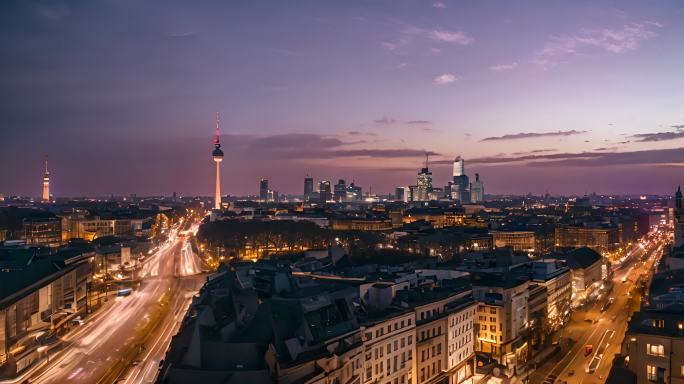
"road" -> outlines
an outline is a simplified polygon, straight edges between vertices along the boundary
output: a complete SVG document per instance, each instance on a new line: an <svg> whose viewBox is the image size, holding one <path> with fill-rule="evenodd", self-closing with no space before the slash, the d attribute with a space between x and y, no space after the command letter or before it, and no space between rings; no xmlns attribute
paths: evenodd
<svg viewBox="0 0 684 384"><path fill-rule="evenodd" d="M156 367L149 369L154 364L158 365L167 347L179 321L188 305L192 295L201 285L204 279L202 276L186 276L196 272L196 261L189 256L181 257L182 250L186 243L186 238L177 236L177 230L170 233L169 240L159 250L145 260L143 280L139 288L127 297L119 297L99 311L83 325L62 338L64 347L49 358L48 363L28 374L29 382L42 384L72 382L77 383L96 383L104 376L112 373L112 368L133 350L142 337L141 331L148 321L153 321L156 312L164 314L159 323L148 336L136 359L137 365L127 371L125 382L140 383L153 381L156 374ZM162 312L159 303L163 296L168 298L169 310Z"/></svg>
<svg viewBox="0 0 684 384"><path fill-rule="evenodd" d="M635 285L640 275L649 271L653 266L656 259L661 255L665 237L661 237L643 250L636 250L632 256L632 260L626 267L616 271L613 277L614 287L609 296L615 299L603 312L602 310L608 298L601 299L585 309L576 311L568 325L558 335L562 351L551 360L540 366L530 377L530 383L581 383L585 384L604 383L611 368L613 357L620 352L620 345L625 332L629 316L628 305L628 293ZM586 356L584 347L588 344L593 346L593 351ZM591 362L595 372L586 372ZM638 261L644 258L644 262Z"/></svg>

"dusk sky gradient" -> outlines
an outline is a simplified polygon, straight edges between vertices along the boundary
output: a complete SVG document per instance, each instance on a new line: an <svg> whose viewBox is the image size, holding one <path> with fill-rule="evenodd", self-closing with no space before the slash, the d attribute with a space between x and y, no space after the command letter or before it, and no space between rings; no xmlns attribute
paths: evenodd
<svg viewBox="0 0 684 384"><path fill-rule="evenodd" d="M304 175L327 180L347 179L379 193L391 193L396 186L413 184L426 152L430 151L436 187L445 185L451 174L451 160L461 154L471 179L479 171L487 193L660 193L671 193L684 179L684 1L249 1L112 1L0 1L0 194L40 195L43 155L49 155L53 193L58 196L129 194L212 194L213 186L212 138L215 112L220 111L224 157L222 165L223 193L256 194L260 178L265 177L278 192L302 194Z"/></svg>

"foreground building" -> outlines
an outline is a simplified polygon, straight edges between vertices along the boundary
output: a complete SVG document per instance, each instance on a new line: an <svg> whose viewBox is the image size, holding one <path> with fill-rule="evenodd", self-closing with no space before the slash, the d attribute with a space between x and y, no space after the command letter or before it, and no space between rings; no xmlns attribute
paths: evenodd
<svg viewBox="0 0 684 384"><path fill-rule="evenodd" d="M622 354L625 358L625 367L636 375L636 383L684 383L684 304L675 304L663 309L651 310L643 310L634 314L630 320L622 345Z"/></svg>
<svg viewBox="0 0 684 384"><path fill-rule="evenodd" d="M39 346L48 346L53 336L72 326L72 321L80 317L84 317L87 311L87 285L91 271L90 259L95 255L90 249L65 249L55 253L44 254L35 249L20 247L1 247L0 254L0 366L2 372L10 376L20 372L40 357Z"/></svg>
<svg viewBox="0 0 684 384"><path fill-rule="evenodd" d="M498 274L475 273L472 277L474 298L477 302L477 310L475 314L476 332L476 351L488 354L505 367L506 375L510 377L523 367L527 361L528 347L525 337L529 320L529 278L522 276L517 277L510 273Z"/></svg>
<svg viewBox="0 0 684 384"><path fill-rule="evenodd" d="M468 277L455 277L463 274L431 272L374 275L370 274L363 278L294 275L290 265L260 259L257 263L234 263L207 282L194 301L178 333L173 339L159 378L161 383L185 383L191 380L200 380L204 383L337 383L344 384L381 383L404 384L447 383L451 384L470 383L474 373L474 327L475 305Z"/></svg>

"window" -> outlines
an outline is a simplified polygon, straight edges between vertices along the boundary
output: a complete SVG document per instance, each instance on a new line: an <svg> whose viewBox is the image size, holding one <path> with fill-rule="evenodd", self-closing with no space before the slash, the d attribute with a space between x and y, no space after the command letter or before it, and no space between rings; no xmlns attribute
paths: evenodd
<svg viewBox="0 0 684 384"><path fill-rule="evenodd" d="M656 381L657 373L657 366L647 365L646 369L647 371L647 379L650 381Z"/></svg>
<svg viewBox="0 0 684 384"><path fill-rule="evenodd" d="M496 308L490 308L490 313L492 314L496 314L497 312Z"/></svg>
<svg viewBox="0 0 684 384"><path fill-rule="evenodd" d="M391 343L388 343L386 346L387 355L388 354L392 353L391 352Z"/></svg>
<svg viewBox="0 0 684 384"><path fill-rule="evenodd" d="M408 345L411 345L412 343L412 335L408 336Z"/></svg>
<svg viewBox="0 0 684 384"><path fill-rule="evenodd" d="M410 317L408 320L408 324L409 326L412 325L412 320Z"/></svg>
<svg viewBox="0 0 684 384"><path fill-rule="evenodd" d="M682 366L680 366L680 376L684 376L684 365Z"/></svg>
<svg viewBox="0 0 684 384"><path fill-rule="evenodd" d="M649 355L653 356L664 357L665 353L664 352L664 346L659 344L647 344L647 349L646 353Z"/></svg>

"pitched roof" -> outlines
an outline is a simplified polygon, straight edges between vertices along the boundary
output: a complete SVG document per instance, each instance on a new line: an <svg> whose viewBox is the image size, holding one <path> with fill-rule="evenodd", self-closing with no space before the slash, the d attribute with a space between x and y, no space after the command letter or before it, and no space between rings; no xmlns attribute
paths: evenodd
<svg viewBox="0 0 684 384"><path fill-rule="evenodd" d="M578 248L571 251L562 256L565 260L568 266L572 269L585 269L589 267L602 259L601 255L592 249L587 247L581 247L583 248Z"/></svg>

